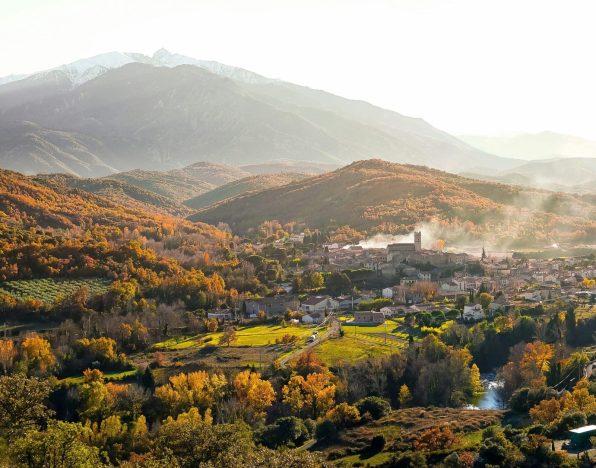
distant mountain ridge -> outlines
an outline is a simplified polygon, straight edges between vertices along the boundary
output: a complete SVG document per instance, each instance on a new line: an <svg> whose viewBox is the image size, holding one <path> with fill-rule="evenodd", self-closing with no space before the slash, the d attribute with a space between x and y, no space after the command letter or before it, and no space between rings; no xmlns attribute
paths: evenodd
<svg viewBox="0 0 596 468"><path fill-rule="evenodd" d="M409 117L359 101L350 100L324 92L264 77L240 68L159 51L150 58L141 54L106 54L0 85L0 136L9 128L37 125L36 134L20 130L21 138L0 139L0 166L30 174L40 172L64 172L84 177L108 175L116 171L177 169L199 161L223 163L235 166L260 165L279 160L304 161L340 166L356 160L377 157L396 162L420 164L458 172L475 165L499 170L515 167L520 161L497 157L476 149L419 119ZM49 138L53 132L61 132L68 145L59 145ZM73 148L80 148L86 157L80 160Z"/></svg>
<svg viewBox="0 0 596 468"><path fill-rule="evenodd" d="M460 139L477 148L499 156L511 158L519 158L529 160L540 160L560 158L596 158L596 142L585 138L548 131L531 134L521 134L506 136L460 135Z"/></svg>
<svg viewBox="0 0 596 468"><path fill-rule="evenodd" d="M189 219L214 224L221 222L228 223L234 232L245 233L255 228L263 221L275 219L283 223L293 221L314 228L328 229L345 225L370 233L379 232L405 233L423 224L432 224L436 238L484 239L494 245L506 246L528 242L544 245L562 241L596 244L596 208L593 197L578 198L570 195L475 180L424 167L395 164L378 160L357 162L332 172L294 182L289 185L240 195L198 211Z"/></svg>
<svg viewBox="0 0 596 468"><path fill-rule="evenodd" d="M478 179L539 188L543 189L573 193L596 193L596 158L563 158L559 159L536 160L530 161L511 170L487 174L471 172L462 172L461 175Z"/></svg>

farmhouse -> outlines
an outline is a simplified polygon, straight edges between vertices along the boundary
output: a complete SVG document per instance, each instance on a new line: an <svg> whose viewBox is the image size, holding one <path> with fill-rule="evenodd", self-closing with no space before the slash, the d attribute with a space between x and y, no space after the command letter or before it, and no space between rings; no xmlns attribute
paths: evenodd
<svg viewBox="0 0 596 468"><path fill-rule="evenodd" d="M375 311L358 311L354 313L354 319L351 323L370 324L383 324L385 321L385 316L383 312Z"/></svg>
<svg viewBox="0 0 596 468"><path fill-rule="evenodd" d="M241 308L245 316L256 316L260 310L261 311L265 312L268 317L281 315L285 314L288 310L297 310L301 304L296 297L292 295L282 295L284 294L271 297L267 297L259 299L247 300L243 301Z"/></svg>
<svg viewBox="0 0 596 468"><path fill-rule="evenodd" d="M217 311L208 312L207 315L208 319L215 319L221 322L228 320L232 320L233 318L233 314L231 310L215 310Z"/></svg>
<svg viewBox="0 0 596 468"><path fill-rule="evenodd" d="M304 301L300 306L300 310L306 313L317 312L335 311L339 309L339 303L335 300L329 296L314 296L316 297L311 297Z"/></svg>

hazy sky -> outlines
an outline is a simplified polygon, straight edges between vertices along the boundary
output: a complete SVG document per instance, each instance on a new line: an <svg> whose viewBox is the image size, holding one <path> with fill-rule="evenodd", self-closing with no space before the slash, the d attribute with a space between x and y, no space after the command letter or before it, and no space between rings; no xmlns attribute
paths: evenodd
<svg viewBox="0 0 596 468"><path fill-rule="evenodd" d="M596 138L596 63L594 53L596 42L596 0L360 0L161 0L0 0L0 76L44 69L111 50L143 52L149 54L162 47L174 52L243 67L265 75L368 101L408 115L420 117L451 133L489 133L552 130Z"/></svg>

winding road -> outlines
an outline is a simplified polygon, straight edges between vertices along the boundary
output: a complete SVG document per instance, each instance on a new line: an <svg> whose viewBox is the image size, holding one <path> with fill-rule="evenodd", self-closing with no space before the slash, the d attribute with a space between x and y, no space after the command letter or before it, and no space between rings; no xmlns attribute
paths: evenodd
<svg viewBox="0 0 596 468"><path fill-rule="evenodd" d="M320 335L316 340L311 343L307 343L293 351L278 361L279 365L282 367L286 367L287 363L297 355L307 350L312 348L326 340L332 337L339 337L339 323L334 316L330 315L321 325L322 327L328 320L330 323L330 325L326 332Z"/></svg>

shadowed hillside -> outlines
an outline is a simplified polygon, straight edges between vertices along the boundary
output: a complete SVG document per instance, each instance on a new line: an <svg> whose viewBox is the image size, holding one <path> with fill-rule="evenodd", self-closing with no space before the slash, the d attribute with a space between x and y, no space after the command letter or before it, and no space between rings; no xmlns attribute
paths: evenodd
<svg viewBox="0 0 596 468"><path fill-rule="evenodd" d="M305 174L286 173L279 174L270 174L247 177L224 185L198 196L185 201L184 204L193 209L199 209L222 201L228 198L254 191L258 191L270 188L280 187L295 181L301 180L307 177Z"/></svg>
<svg viewBox="0 0 596 468"><path fill-rule="evenodd" d="M104 179L108 180L116 180L180 202L211 190L225 184L249 176L248 172L232 166L214 163L199 162L186 167L163 172L159 171L152 171L136 170L115 174Z"/></svg>

